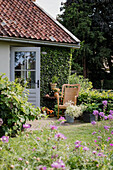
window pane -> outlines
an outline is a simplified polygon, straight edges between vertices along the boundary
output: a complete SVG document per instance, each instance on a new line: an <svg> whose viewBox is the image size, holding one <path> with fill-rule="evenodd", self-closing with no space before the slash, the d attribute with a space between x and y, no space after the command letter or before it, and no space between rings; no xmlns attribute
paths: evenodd
<svg viewBox="0 0 113 170"><path fill-rule="evenodd" d="M15 52L15 69L20 69L21 70L25 69L26 61L25 57L25 53L23 52Z"/></svg>
<svg viewBox="0 0 113 170"><path fill-rule="evenodd" d="M26 70L27 69L35 69L36 65L36 52L26 52L27 66Z"/></svg>
<svg viewBox="0 0 113 170"><path fill-rule="evenodd" d="M27 71L26 78L27 83L28 81L27 88L30 89L34 89L36 84L35 83L35 71Z"/></svg>

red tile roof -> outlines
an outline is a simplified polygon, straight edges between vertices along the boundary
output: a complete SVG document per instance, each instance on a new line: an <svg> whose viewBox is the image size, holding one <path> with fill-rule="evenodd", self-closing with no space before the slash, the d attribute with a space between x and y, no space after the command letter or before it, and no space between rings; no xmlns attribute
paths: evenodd
<svg viewBox="0 0 113 170"><path fill-rule="evenodd" d="M5 37L9 37L22 38L35 40L52 41L56 42L61 43L78 44L80 41L73 35L69 32L63 27L59 24L53 19L49 16L38 6L30 0L0 0L0 36Z"/></svg>

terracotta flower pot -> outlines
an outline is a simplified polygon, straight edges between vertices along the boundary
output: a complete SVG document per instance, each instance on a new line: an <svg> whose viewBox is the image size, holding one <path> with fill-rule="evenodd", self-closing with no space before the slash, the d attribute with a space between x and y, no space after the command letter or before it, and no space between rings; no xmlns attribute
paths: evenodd
<svg viewBox="0 0 113 170"><path fill-rule="evenodd" d="M57 84L58 83L50 83L51 89L55 89Z"/></svg>

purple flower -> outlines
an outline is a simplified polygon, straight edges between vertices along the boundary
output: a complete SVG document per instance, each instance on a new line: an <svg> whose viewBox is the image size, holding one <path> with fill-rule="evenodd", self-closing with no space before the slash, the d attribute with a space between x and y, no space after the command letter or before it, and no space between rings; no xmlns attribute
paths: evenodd
<svg viewBox="0 0 113 170"><path fill-rule="evenodd" d="M55 130L53 129L57 130L58 128L58 127L54 125L50 125L51 130Z"/></svg>
<svg viewBox="0 0 113 170"><path fill-rule="evenodd" d="M99 116L104 117L105 113L104 115L104 112L100 112L99 115Z"/></svg>
<svg viewBox="0 0 113 170"><path fill-rule="evenodd" d="M113 146L113 143L110 143L110 146Z"/></svg>
<svg viewBox="0 0 113 170"><path fill-rule="evenodd" d="M103 153L98 153L98 156L103 157L104 156Z"/></svg>
<svg viewBox="0 0 113 170"><path fill-rule="evenodd" d="M18 158L19 162L20 161L24 160L22 158Z"/></svg>
<svg viewBox="0 0 113 170"><path fill-rule="evenodd" d="M113 134L113 130L112 129L111 134Z"/></svg>
<svg viewBox="0 0 113 170"><path fill-rule="evenodd" d="M104 129L108 131L109 131L110 126L104 126Z"/></svg>
<svg viewBox="0 0 113 170"><path fill-rule="evenodd" d="M62 160L58 160L58 161L52 163L54 164L51 164L51 167L58 169L61 169L59 168L64 169L65 169L65 165Z"/></svg>
<svg viewBox="0 0 113 170"><path fill-rule="evenodd" d="M93 135L97 133L97 132L94 131L92 134Z"/></svg>
<svg viewBox="0 0 113 170"><path fill-rule="evenodd" d="M9 136L2 136L2 142L4 143L8 143L9 139Z"/></svg>
<svg viewBox="0 0 113 170"><path fill-rule="evenodd" d="M37 137L37 141L40 141L40 139L41 138Z"/></svg>
<svg viewBox="0 0 113 170"><path fill-rule="evenodd" d="M48 169L44 166L40 165L39 168L39 170L45 170Z"/></svg>
<svg viewBox="0 0 113 170"><path fill-rule="evenodd" d="M97 140L94 140L94 142L97 142Z"/></svg>
<svg viewBox="0 0 113 170"><path fill-rule="evenodd" d="M91 152L94 154L95 154L98 152L96 151Z"/></svg>
<svg viewBox="0 0 113 170"><path fill-rule="evenodd" d="M58 120L61 124L65 122L67 120L65 118L61 116Z"/></svg>
<svg viewBox="0 0 113 170"><path fill-rule="evenodd" d="M96 122L94 121L91 122L92 125L96 125Z"/></svg>
<svg viewBox="0 0 113 170"><path fill-rule="evenodd" d="M108 116L104 116L104 119L107 120L108 118Z"/></svg>
<svg viewBox="0 0 113 170"><path fill-rule="evenodd" d="M55 136L55 138L60 139L68 139L63 135L65 134L57 133Z"/></svg>
<svg viewBox="0 0 113 170"><path fill-rule="evenodd" d="M76 140L75 144L80 144L81 142L82 141Z"/></svg>
<svg viewBox="0 0 113 170"><path fill-rule="evenodd" d="M103 138L100 136L97 137L99 141L100 140Z"/></svg>
<svg viewBox="0 0 113 170"><path fill-rule="evenodd" d="M102 100L102 104L105 106L107 106L107 100L104 100L103 102Z"/></svg>
<svg viewBox="0 0 113 170"><path fill-rule="evenodd" d="M30 128L32 126L29 124L23 124L23 128Z"/></svg>
<svg viewBox="0 0 113 170"><path fill-rule="evenodd" d="M52 146L52 149L56 149L56 146Z"/></svg>
<svg viewBox="0 0 113 170"><path fill-rule="evenodd" d="M109 114L108 117L109 120L112 120L113 118L113 116Z"/></svg>
<svg viewBox="0 0 113 170"><path fill-rule="evenodd" d="M76 143L75 148L78 148L82 146L78 144L77 144Z"/></svg>
<svg viewBox="0 0 113 170"><path fill-rule="evenodd" d="M94 110L93 113L93 115L98 116L99 113L98 110Z"/></svg>
<svg viewBox="0 0 113 170"><path fill-rule="evenodd" d="M84 151L88 151L90 149L88 147L84 147L83 149Z"/></svg>
<svg viewBox="0 0 113 170"><path fill-rule="evenodd" d="M108 137L109 138L105 140L108 141L112 138Z"/></svg>
<svg viewBox="0 0 113 170"><path fill-rule="evenodd" d="M110 115L113 115L113 110L110 110L109 114L110 112Z"/></svg>

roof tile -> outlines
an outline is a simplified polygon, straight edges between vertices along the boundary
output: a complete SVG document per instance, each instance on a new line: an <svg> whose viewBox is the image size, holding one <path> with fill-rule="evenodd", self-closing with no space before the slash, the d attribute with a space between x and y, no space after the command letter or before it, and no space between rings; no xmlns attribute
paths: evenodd
<svg viewBox="0 0 113 170"><path fill-rule="evenodd" d="M73 38L68 32L56 23L54 19L53 19L49 16L40 8L30 0L0 0L0 36L13 37L15 37L20 38L18 37L40 40L52 41L56 42L71 43L75 44L78 43L79 41L77 42L77 39Z"/></svg>

